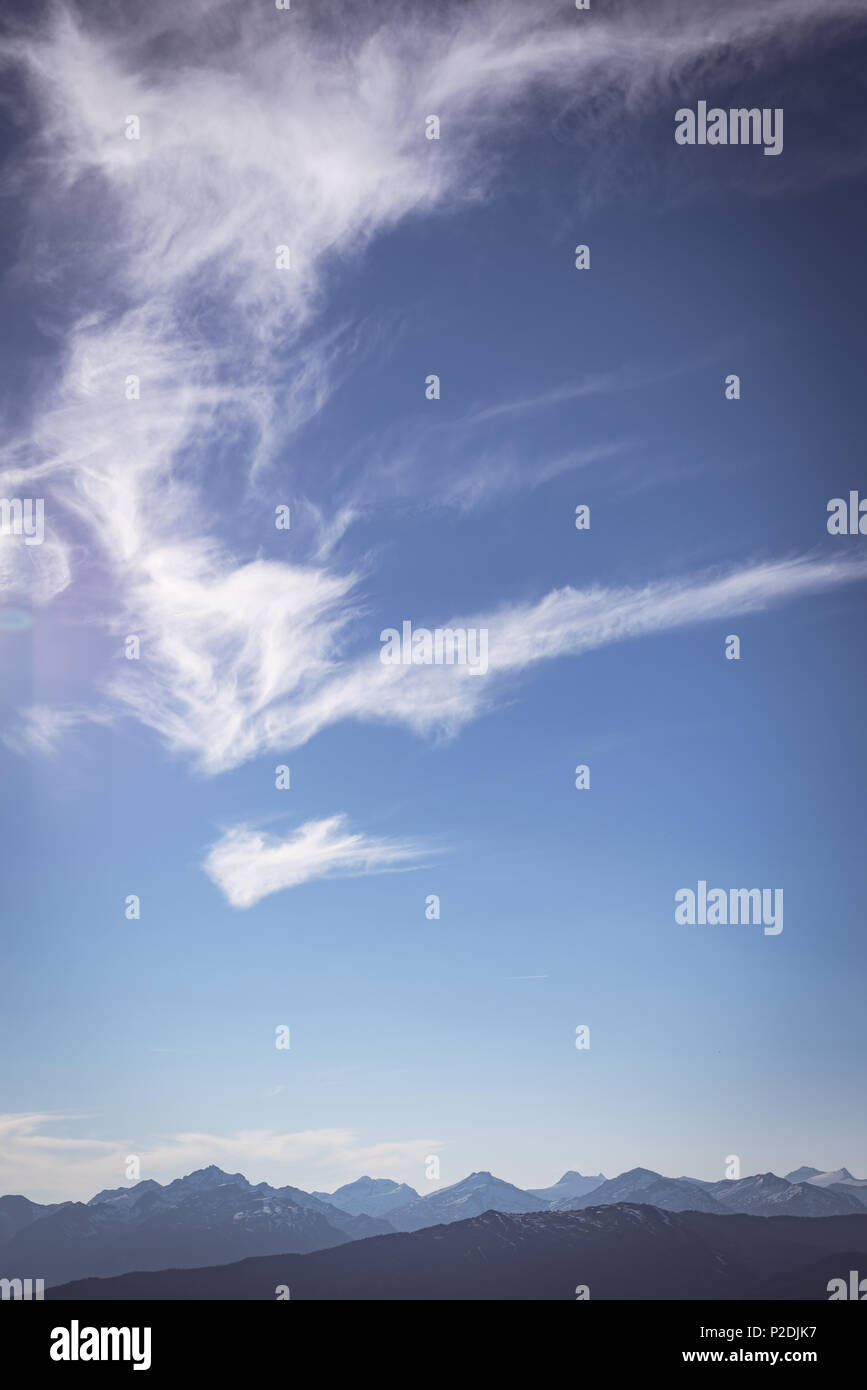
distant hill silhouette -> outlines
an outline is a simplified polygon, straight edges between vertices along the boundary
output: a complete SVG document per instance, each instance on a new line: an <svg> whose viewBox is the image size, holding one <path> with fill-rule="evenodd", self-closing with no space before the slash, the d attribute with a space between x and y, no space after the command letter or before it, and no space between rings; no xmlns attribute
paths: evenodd
<svg viewBox="0 0 867 1390"><path fill-rule="evenodd" d="M162 1271L80 1281L46 1291L46 1299L147 1300L274 1300L277 1286L288 1286L293 1300L572 1300L577 1285L589 1285L591 1299L736 1299L789 1298L826 1300L828 1279L856 1268L867 1270L867 1215L823 1218L720 1216L697 1212L671 1213L646 1205L622 1204L573 1212L510 1214L489 1212L469 1220L407 1233L376 1237L304 1255L284 1254L211 1268Z"/></svg>

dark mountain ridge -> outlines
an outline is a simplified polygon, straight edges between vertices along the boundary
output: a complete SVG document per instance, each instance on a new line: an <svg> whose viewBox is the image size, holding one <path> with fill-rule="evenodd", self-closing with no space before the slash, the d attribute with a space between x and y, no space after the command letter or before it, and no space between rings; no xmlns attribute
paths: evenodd
<svg viewBox="0 0 867 1390"><path fill-rule="evenodd" d="M573 1300L578 1286L588 1285L591 1299L827 1299L827 1280L854 1267L867 1269L867 1215L812 1218L671 1213L647 1205L617 1204L578 1211L507 1214L490 1211L472 1219L412 1232L381 1236L307 1254L283 1254L211 1268L128 1274L112 1279L88 1279L46 1291L46 1298L77 1300L275 1300L278 1288L288 1287L291 1300Z"/></svg>

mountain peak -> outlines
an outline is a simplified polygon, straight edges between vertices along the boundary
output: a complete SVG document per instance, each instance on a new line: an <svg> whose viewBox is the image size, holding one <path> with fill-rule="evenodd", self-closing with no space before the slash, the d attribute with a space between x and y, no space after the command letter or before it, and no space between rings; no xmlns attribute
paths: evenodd
<svg viewBox="0 0 867 1390"><path fill-rule="evenodd" d="M228 1183L239 1183L249 1187L247 1179L241 1173L228 1174L217 1166L212 1164L194 1171L184 1177L175 1180L169 1187L174 1187L176 1183L201 1189L216 1187Z"/></svg>
<svg viewBox="0 0 867 1390"><path fill-rule="evenodd" d="M382 1178L378 1179L365 1175L352 1182L335 1190L342 1194L351 1192L362 1193L387 1193L399 1190L402 1185L393 1180Z"/></svg>
<svg viewBox="0 0 867 1390"><path fill-rule="evenodd" d="M839 1169L820 1173L808 1179L810 1184L819 1187L826 1187L835 1183L852 1184L859 1185L859 1180L854 1177L847 1168L843 1167Z"/></svg>

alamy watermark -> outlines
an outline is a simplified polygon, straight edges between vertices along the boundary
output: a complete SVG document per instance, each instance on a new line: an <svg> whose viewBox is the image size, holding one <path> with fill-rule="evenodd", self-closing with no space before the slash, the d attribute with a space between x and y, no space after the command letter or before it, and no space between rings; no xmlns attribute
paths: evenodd
<svg viewBox="0 0 867 1390"><path fill-rule="evenodd" d="M472 674L484 674L488 668L488 629L438 628L432 631L425 628L413 629L411 621L404 620L400 631L394 628L383 629L379 641L384 644L380 651L380 659L384 665L459 665L468 667Z"/></svg>
<svg viewBox="0 0 867 1390"><path fill-rule="evenodd" d="M708 102L699 100L695 112L690 108L679 108L675 114L675 141L681 145L763 145L765 156L779 155L783 149L783 127L784 113L782 108L708 108Z"/></svg>
<svg viewBox="0 0 867 1390"><path fill-rule="evenodd" d="M681 888L675 892L675 922L681 925L763 925L765 935L776 935L783 931L783 889L707 889L707 881L699 880L696 891L688 888Z"/></svg>
<svg viewBox="0 0 867 1390"><path fill-rule="evenodd" d="M51 1330L50 1358L55 1361L120 1361L131 1362L133 1371L148 1370L151 1365L151 1353L152 1331L150 1327L129 1327L80 1326L78 1319L72 1319L69 1327L57 1326Z"/></svg>
<svg viewBox="0 0 867 1390"><path fill-rule="evenodd" d="M29 1278L25 1279L17 1278L0 1278L0 1300L44 1301L44 1278Z"/></svg>
<svg viewBox="0 0 867 1390"><path fill-rule="evenodd" d="M850 490L847 503L846 498L831 498L827 504L828 517L826 528L830 535L867 535L867 498L861 498L857 490Z"/></svg>
<svg viewBox="0 0 867 1390"><path fill-rule="evenodd" d="M867 1278L860 1278L858 1270L849 1270L848 1285L845 1278L839 1277L830 1279L826 1286L830 1301L850 1300L857 1301L867 1301Z"/></svg>
<svg viewBox="0 0 867 1390"><path fill-rule="evenodd" d="M44 539L44 499L40 498L35 499L3 498L0 502L0 534L6 535L23 536L26 546L40 545Z"/></svg>

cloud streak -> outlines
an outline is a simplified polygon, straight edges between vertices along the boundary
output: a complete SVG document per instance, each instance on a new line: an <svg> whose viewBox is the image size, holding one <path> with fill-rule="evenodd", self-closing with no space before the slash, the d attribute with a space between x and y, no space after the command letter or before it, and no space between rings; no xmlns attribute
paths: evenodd
<svg viewBox="0 0 867 1390"><path fill-rule="evenodd" d="M577 656L605 646L712 621L729 621L867 579L867 558L862 556L829 560L805 556L750 565L720 573L689 575L636 587L574 589L567 586L536 601L438 622L439 626L489 629L488 672L480 677L463 666L383 665L378 632L370 630L369 654L330 668L324 658L317 663L318 680L308 679L287 698L281 696L293 678L292 648L281 654L275 642L270 689L275 698L268 702L258 651L252 681L244 679L250 647L247 629L259 630L239 601L225 608L217 603L214 638L206 647L200 632L198 682L180 633L176 687L184 690L183 705L170 720L152 682L118 684L115 694L139 720L154 727L170 745L198 759L206 772L222 771L266 750L298 748L328 726L350 719L403 725L422 735L452 735L496 705L505 684L542 662ZM218 672L234 674L224 698ZM225 640L228 611L235 639L234 650ZM310 675L312 660L302 663ZM191 669L181 670L181 658Z"/></svg>
<svg viewBox="0 0 867 1390"><path fill-rule="evenodd" d="M347 830L346 816L336 815L328 818L304 823L287 838L280 839L242 825L230 829L210 848L203 865L207 874L235 908L248 908L268 895L317 879L337 876L352 877L419 867L427 853L417 845L367 837Z"/></svg>

